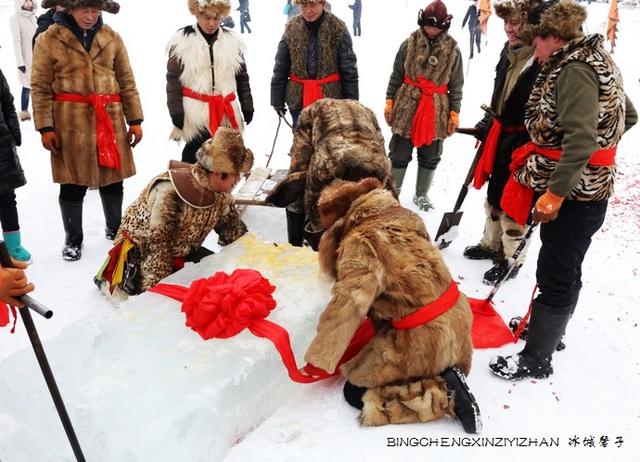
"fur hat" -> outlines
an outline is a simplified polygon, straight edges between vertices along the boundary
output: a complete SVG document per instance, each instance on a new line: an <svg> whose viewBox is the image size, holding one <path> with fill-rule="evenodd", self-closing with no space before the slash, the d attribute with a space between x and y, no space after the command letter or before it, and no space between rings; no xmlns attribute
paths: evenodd
<svg viewBox="0 0 640 462"><path fill-rule="evenodd" d="M429 26L437 27L438 29L445 30L449 29L453 16L448 13L446 5L440 0L435 0L426 6L424 10L420 10L418 14L418 24L420 27Z"/></svg>
<svg viewBox="0 0 640 462"><path fill-rule="evenodd" d="M89 7L96 8L109 13L115 14L119 12L120 6L117 2L110 0L43 0L42 5L43 8L52 8L56 6L60 6L68 10L75 8Z"/></svg>
<svg viewBox="0 0 640 462"><path fill-rule="evenodd" d="M188 0L189 11L195 16L201 14L206 13L215 17L221 17L226 16L229 14L231 7L229 0Z"/></svg>
<svg viewBox="0 0 640 462"><path fill-rule="evenodd" d="M496 15L505 21L515 23L521 23L526 22L528 16L531 10L537 7L541 2L537 0L507 0L494 4L494 10Z"/></svg>
<svg viewBox="0 0 640 462"><path fill-rule="evenodd" d="M323 227L327 229L338 219L342 218L350 208L353 202L359 197L375 189L383 188L381 182L376 178L371 177L363 179L358 182L354 182L337 179L323 189L318 200L318 210Z"/></svg>
<svg viewBox="0 0 640 462"><path fill-rule="evenodd" d="M298 5L302 4L315 3L325 3L325 0L293 0L293 4Z"/></svg>
<svg viewBox="0 0 640 462"><path fill-rule="evenodd" d="M253 155L250 149L245 148L240 130L220 126L213 137L205 142L196 153L197 162L209 172L224 173L237 173L242 174L250 171L253 164Z"/></svg>
<svg viewBox="0 0 640 462"><path fill-rule="evenodd" d="M523 42L530 44L535 36L540 36L545 37L549 35L553 35L563 40L569 41L584 35L582 31L582 26L587 16L587 11L583 6L579 5L572 0L551 0L542 3L532 9L527 18L527 22L521 29L519 35Z"/></svg>

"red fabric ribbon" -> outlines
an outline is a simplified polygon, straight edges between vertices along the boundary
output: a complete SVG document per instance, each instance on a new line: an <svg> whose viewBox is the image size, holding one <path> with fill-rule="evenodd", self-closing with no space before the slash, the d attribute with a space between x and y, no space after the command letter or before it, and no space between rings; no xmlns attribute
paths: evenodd
<svg viewBox="0 0 640 462"><path fill-rule="evenodd" d="M292 74L289 76L290 80L303 85L303 108L305 108L316 101L323 98L324 94L322 88L323 84L331 83L341 81L339 73L335 73L320 79L303 79Z"/></svg>
<svg viewBox="0 0 640 462"><path fill-rule="evenodd" d="M9 313L11 313L13 320L13 324L10 333L14 334L17 320L17 315L16 308L13 306L5 305L4 303L0 303L0 327L4 327L10 323L10 318Z"/></svg>
<svg viewBox="0 0 640 462"><path fill-rule="evenodd" d="M410 329L426 324L442 314L454 306L460 295L457 284L452 280L450 284L443 294L439 298L417 310L409 315L397 320L392 320L391 323L394 328L401 330Z"/></svg>
<svg viewBox="0 0 640 462"><path fill-rule="evenodd" d="M497 150L497 146L503 132L511 133L527 131L523 125L519 126L503 126L497 119L493 119L491 127L483 144L481 156L474 172L474 180L473 185L475 189L480 189L492 174L495 161L495 157Z"/></svg>
<svg viewBox="0 0 640 462"><path fill-rule="evenodd" d="M235 93L230 93L224 96L222 95L209 95L198 93L187 87L182 87L182 95L197 100L207 103L209 112L209 129L212 138L222 123L225 115L226 115L233 129L238 129L239 128L231 102L236 98Z"/></svg>
<svg viewBox="0 0 640 462"><path fill-rule="evenodd" d="M55 101L60 101L89 104L94 108L96 120L96 138L98 154L98 161L100 166L118 170L121 168L120 157L116 136L112 121L106 109L106 105L112 103L121 103L120 95L116 94L98 94L84 95L68 93L61 93L54 96Z"/></svg>
<svg viewBox="0 0 640 462"><path fill-rule="evenodd" d="M531 188L516 181L514 173L524 166L529 156L534 153L542 155L557 162L561 158L562 150L558 149L546 148L539 146L532 142L530 142L513 151L512 160L510 164L510 169L511 175L504 189L500 204L505 213L513 220L522 225L526 224L530 212L533 205L534 192ZM617 146L606 149L601 149L594 151L589 161L589 165L598 166L610 166L615 165L615 155L617 150Z"/></svg>
<svg viewBox="0 0 640 462"><path fill-rule="evenodd" d="M404 80L404 84L410 85L420 89L422 93L413 121L412 128L412 141L414 146L418 147L431 144L435 136L435 128L436 124L435 117L435 104L433 94L446 94L448 91L448 85L436 86L432 81L428 80L423 76L419 76L417 81L413 81L409 76L405 75Z"/></svg>

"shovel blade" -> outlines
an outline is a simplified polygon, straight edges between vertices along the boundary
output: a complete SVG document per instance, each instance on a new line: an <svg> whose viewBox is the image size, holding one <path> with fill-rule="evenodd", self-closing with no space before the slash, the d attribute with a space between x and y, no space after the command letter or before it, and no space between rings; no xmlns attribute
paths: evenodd
<svg viewBox="0 0 640 462"><path fill-rule="evenodd" d="M455 212L447 212L444 214L438 230L434 240L436 244L441 249L447 248L452 241L454 236L450 235L455 233L448 233L451 229L458 226L461 220L462 214L463 216L463 211L457 211Z"/></svg>

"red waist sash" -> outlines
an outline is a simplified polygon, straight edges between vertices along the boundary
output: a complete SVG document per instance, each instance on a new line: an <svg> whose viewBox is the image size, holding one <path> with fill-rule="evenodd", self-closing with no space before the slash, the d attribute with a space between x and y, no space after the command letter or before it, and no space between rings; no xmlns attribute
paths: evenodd
<svg viewBox="0 0 640 462"><path fill-rule="evenodd" d="M323 84L331 83L340 81L341 79L339 73L335 73L321 79L303 79L291 74L289 78L292 81L303 85L303 108L305 108L316 101L323 98L324 94L322 88Z"/></svg>
<svg viewBox="0 0 640 462"><path fill-rule="evenodd" d="M522 132L526 131L525 125L517 126L503 126L497 119L493 119L491 127L483 144L482 152L474 173L473 187L477 189L481 188L490 176L493 170L498 143L503 132L509 133Z"/></svg>
<svg viewBox="0 0 640 462"><path fill-rule="evenodd" d="M224 96L222 95L207 95L195 92L195 91L187 87L183 87L182 92L183 96L198 100L207 103L209 112L209 129L212 138L222 123L224 116L226 115L233 129L238 129L239 128L231 102L235 100L235 93L230 93Z"/></svg>
<svg viewBox="0 0 640 462"><path fill-rule="evenodd" d="M418 147L431 144L435 136L435 104L433 94L446 94L448 91L448 85L437 86L431 81L426 79L421 75L417 81L413 81L409 76L405 75L403 83L420 89L422 93L412 124L412 141L414 146Z"/></svg>
<svg viewBox="0 0 640 462"><path fill-rule="evenodd" d="M55 101L71 102L85 104L89 104L95 109L96 125L96 140L98 155L98 161L100 166L114 169L120 169L121 165L119 152L115 132L112 121L106 110L106 105L110 103L118 103L122 101L119 94L98 94L84 95L68 93L61 93L54 96Z"/></svg>

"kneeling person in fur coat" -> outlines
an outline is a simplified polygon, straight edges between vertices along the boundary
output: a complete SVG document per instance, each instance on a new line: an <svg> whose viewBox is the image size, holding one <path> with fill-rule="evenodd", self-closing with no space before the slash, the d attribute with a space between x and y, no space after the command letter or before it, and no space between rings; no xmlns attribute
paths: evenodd
<svg viewBox="0 0 640 462"><path fill-rule="evenodd" d="M377 331L371 341L353 358L341 366L342 375L346 376L345 396L352 406L362 409L361 420L362 425L422 422L438 419L446 414L458 416L467 432L477 433L481 427L479 409L464 380L471 367L472 349L471 327L472 314L466 297L460 293L441 257L439 250L432 244L423 222L418 215L402 207L392 193L383 189L378 179L368 178L357 183L338 180L322 191L318 207L322 223L327 229L321 238L319 256L322 269L336 278L333 297L320 317L317 333L304 358L309 364L328 372L335 371L355 332L367 316ZM426 315L415 323L415 317Z"/></svg>
<svg viewBox="0 0 640 462"><path fill-rule="evenodd" d="M115 240L115 245L97 277L97 283L108 281L112 292L115 286L130 294L137 294L150 288L182 266L185 260L198 261L197 257L193 258L209 233L214 230L219 234L219 245L227 245L248 232L246 226L240 219L230 193L239 180L240 174L250 171L253 163L253 153L245 148L240 131L220 126L213 138L205 142L196 154L197 160L195 164L171 161L167 172L160 174L151 181L136 200L128 207ZM117 274L115 266L119 258L131 260L125 256L132 246L139 254L139 264L132 269L133 274Z"/></svg>

